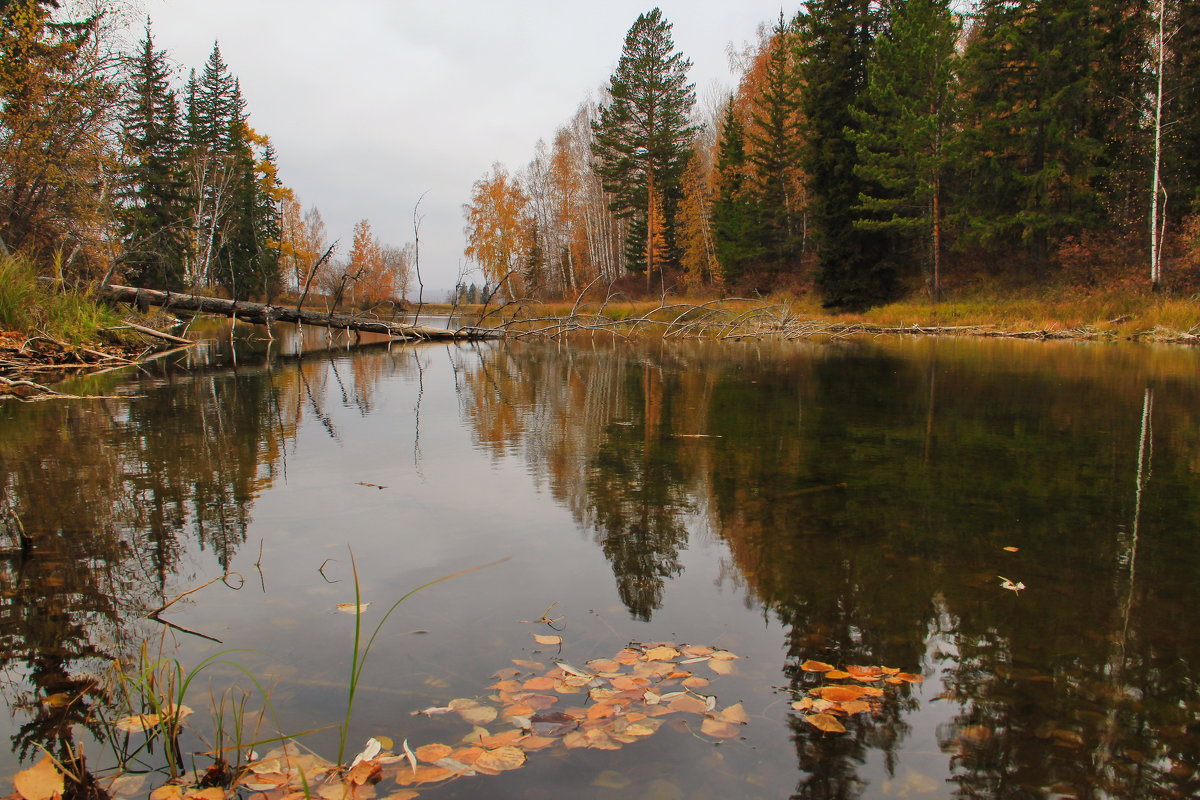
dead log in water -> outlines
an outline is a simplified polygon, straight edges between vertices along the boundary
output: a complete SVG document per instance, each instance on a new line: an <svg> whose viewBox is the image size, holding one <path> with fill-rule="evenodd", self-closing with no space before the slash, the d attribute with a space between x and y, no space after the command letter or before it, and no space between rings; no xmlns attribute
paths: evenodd
<svg viewBox="0 0 1200 800"><path fill-rule="evenodd" d="M502 332L490 329L464 328L453 330L364 318L346 314L328 313L282 306L240 301L108 284L100 288L99 295L118 301L143 306L158 306L165 309L236 317L239 321L261 324L277 321L379 334L407 341L446 340L476 340L501 338Z"/></svg>

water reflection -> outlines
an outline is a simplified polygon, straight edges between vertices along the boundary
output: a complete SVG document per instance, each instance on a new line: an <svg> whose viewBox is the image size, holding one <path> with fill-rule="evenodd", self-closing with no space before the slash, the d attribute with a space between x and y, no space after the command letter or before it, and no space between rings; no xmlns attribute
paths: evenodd
<svg viewBox="0 0 1200 800"><path fill-rule="evenodd" d="M961 709L939 732L939 744L950 757L956 796L1188 797L1196 793L1199 644L1192 635L1200 602L1195 576L1200 556L1191 544L1198 517L1197 377L1194 354L1141 351L1131 364L1127 351L1054 348L1017 350L950 342L828 348L510 348L490 354L469 377L463 406L481 444L496 454L520 453L596 540L610 562L620 597L633 617L648 620L661 605L691 531L709 529L726 542L737 577L751 597L786 625L787 673L795 690L812 684L798 664L810 658L841 664L891 664L944 676L946 693L938 699ZM797 718L792 725L801 774L796 797L849 798L864 794L867 750L881 753L889 774L916 700L904 695L873 720L852 720L848 736L828 738ZM998 588L1000 574L1030 585L1019 597Z"/></svg>
<svg viewBox="0 0 1200 800"><path fill-rule="evenodd" d="M9 677L5 695L12 710L26 718L13 737L13 751L26 761L41 747L68 763L76 725L100 731L95 711L99 676L113 660L129 657L154 628L146 616L166 602L169 582L195 568L181 561L187 551L208 555L224 573L247 540L256 499L285 475L288 449L296 447L298 430L310 414L336 439L337 432L324 408L334 402L369 414L375 385L385 374L405 374L412 368L409 358L337 362L330 351L303 347L289 337L278 343L253 339L250 328L233 348L227 340L147 365L135 379L143 394L135 401L103 400L0 407L0 673ZM122 375L85 379L87 393L104 394Z"/></svg>
<svg viewBox="0 0 1200 800"><path fill-rule="evenodd" d="M880 714L847 720L847 735L826 736L791 712L782 726L798 767L785 778L796 797L828 800L892 794L974 797L1190 797L1200 792L1197 668L1200 555L1193 542L1200 513L1200 380L1191 351L942 341L882 341L829 346L529 344L345 350L343 342L252 339L249 327L232 351L223 346L154 363L134 377L97 377L87 392L108 395L115 381L132 381L141 399L0 408L3 526L0 559L0 666L11 682L6 694L22 721L12 744L24 758L36 743L64 753L72 725L94 720L91 675L151 632L144 618L207 566L224 573L269 533L253 521L270 489L284 486L295 461L311 465L389 433L378 457L411 465L418 485L329 496L348 505L379 497L370 522L405 513L436 490L462 497L461 484L429 490L424 469L460 422L495 469L518 461L606 559L605 590L644 628L699 597L684 593L697 548L713 547L722 585L749 609L739 620L779 638L755 650L759 684L740 687L764 695L773 668L786 684L766 706L781 709L818 680L803 661L894 666L930 677L923 690L891 690ZM721 776L754 772L754 751L721 748ZM452 524L413 513L413 529L478 544ZM491 597L463 599L471 615L518 590L504 583ZM459 408L438 406L439 382L453 383ZM387 552L416 547L389 526ZM1018 595L1000 588L999 575L1029 586ZM504 608L503 619L528 619L530 611ZM545 574L574 568L569 563L537 565ZM759 793L778 797L777 782Z"/></svg>

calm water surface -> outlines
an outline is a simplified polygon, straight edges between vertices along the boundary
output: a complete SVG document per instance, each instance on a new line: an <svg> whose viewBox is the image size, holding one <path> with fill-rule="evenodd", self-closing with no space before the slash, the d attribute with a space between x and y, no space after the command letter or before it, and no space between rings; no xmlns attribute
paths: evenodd
<svg viewBox="0 0 1200 800"><path fill-rule="evenodd" d="M512 798L1186 798L1200 790L1200 353L1183 349L955 340L868 340L830 344L519 344L328 349L315 331L301 356L294 341L262 342L243 327L232 353L225 336L205 350L75 384L77 391L136 398L0 406L0 502L20 516L32 548L20 551L11 518L0 525L0 677L10 713L0 724L13 752L0 760L1 781L67 736L85 739L103 704L88 696L64 709L46 698L77 694L115 658L131 655L144 639L190 666L222 650L269 685L283 731L304 731L341 721L354 620L333 607L353 601L352 550L372 627L396 598L425 580L507 557L505 563L423 590L391 617L365 668L351 741L382 734L416 745L456 741L471 729L454 715L428 718L411 712L481 695L513 659L580 663L613 655L630 641L711 644L739 654L733 675L706 674L721 707L741 700L751 718L741 738L715 742L682 716L650 737L613 751L549 748L512 773L461 780L421 796ZM821 734L789 705L816 681L798 665L810 659L841 665L886 665L925 676L925 683L890 688L881 712L851 718L846 735ZM231 667L216 667L197 685L192 706L239 678ZM536 621L553 604L563 650L535 643ZM184 598L162 615L184 631L145 619L150 610L228 571L237 574ZM329 730L304 740L328 758L337 752ZM88 745L93 769L112 763L101 744ZM1002 588L999 575L1026 586L1019 594Z"/></svg>

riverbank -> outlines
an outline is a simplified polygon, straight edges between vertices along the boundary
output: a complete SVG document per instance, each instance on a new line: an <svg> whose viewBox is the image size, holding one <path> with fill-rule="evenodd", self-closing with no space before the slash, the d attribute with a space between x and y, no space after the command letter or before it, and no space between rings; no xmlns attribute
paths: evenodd
<svg viewBox="0 0 1200 800"><path fill-rule="evenodd" d="M667 336L700 335L731 339L767 337L788 338L893 334L916 335L958 335L1039 339L1065 339L1200 344L1200 299L1116 291L1082 293L1074 288L1005 292L967 292L935 302L917 296L857 313L830 313L814 296L780 296L764 298L668 298L658 301L635 301L517 304L498 310L467 307L464 312L487 315L486 322L504 326L519 336L559 336L574 332L608 332L622 336L660 335Z"/></svg>

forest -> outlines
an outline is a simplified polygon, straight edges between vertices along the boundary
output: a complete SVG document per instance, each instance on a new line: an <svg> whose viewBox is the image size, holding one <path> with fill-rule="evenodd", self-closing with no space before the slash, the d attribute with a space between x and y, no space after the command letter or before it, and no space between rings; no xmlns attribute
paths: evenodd
<svg viewBox="0 0 1200 800"><path fill-rule="evenodd" d="M510 296L570 297L594 280L619 284L626 293L813 292L827 309L854 311L902 298L984 286L999 294L1022 286L1195 293L1200 275L1200 103L1200 4L1187 0L980 0L967 8L949 0L812 0L793 16L762 25L758 41L731 55L742 76L733 93L701 103L689 78L690 61L673 43L671 24L658 8L637 17L610 80L515 173L498 163L476 182L466 207L467 255L483 268L488 290L504 284Z"/></svg>
<svg viewBox="0 0 1200 800"><path fill-rule="evenodd" d="M338 259L317 207L304 208L296 193L279 181L277 156L268 134L255 129L240 84L215 42L208 60L181 80L167 52L155 47L149 19L136 46L125 44L123 12L109 4L61 3L57 0L3 0L0 4L0 255L18 254L40 274L75 281L118 279L133 285L177 291L185 288L235 298L274 298L282 292L305 290L354 302L378 302L405 294L412 258L412 245L392 246L380 241L365 218L355 226L352 242Z"/></svg>

